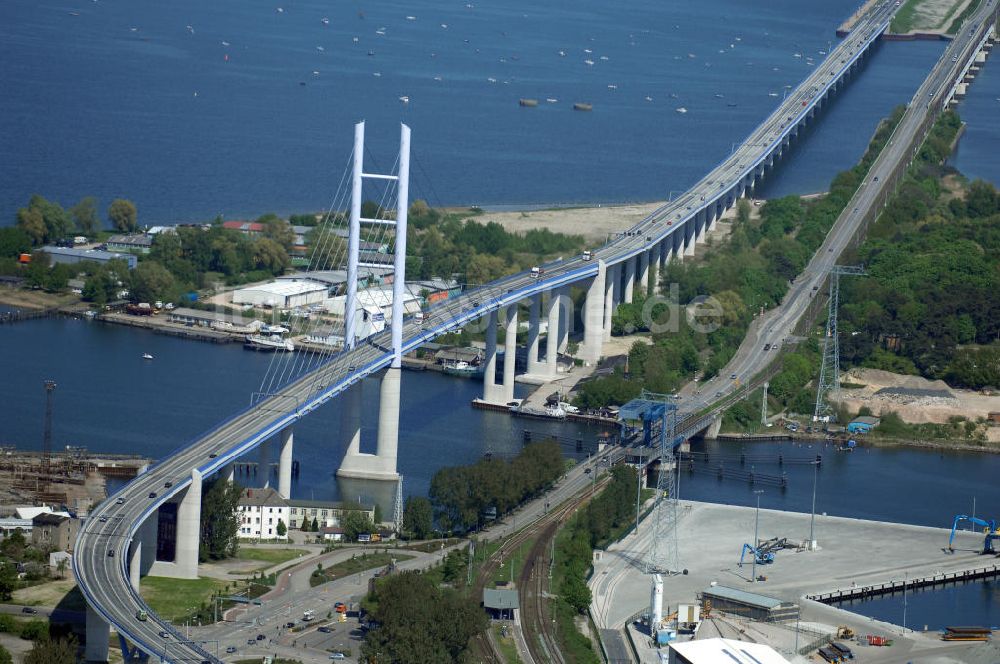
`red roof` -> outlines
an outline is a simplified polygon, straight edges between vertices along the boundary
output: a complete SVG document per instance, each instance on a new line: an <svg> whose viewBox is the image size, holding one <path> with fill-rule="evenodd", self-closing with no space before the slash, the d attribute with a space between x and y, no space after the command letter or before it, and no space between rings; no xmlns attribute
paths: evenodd
<svg viewBox="0 0 1000 664"><path fill-rule="evenodd" d="M263 232L264 228L263 224L256 222L252 222L237 220L232 221L224 221L222 225L227 229L237 230L246 233L258 233Z"/></svg>

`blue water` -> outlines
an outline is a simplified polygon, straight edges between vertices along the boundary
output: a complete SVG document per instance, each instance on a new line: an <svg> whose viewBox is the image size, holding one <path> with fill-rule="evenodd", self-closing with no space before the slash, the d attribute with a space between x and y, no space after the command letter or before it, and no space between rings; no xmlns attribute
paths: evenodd
<svg viewBox="0 0 1000 664"><path fill-rule="evenodd" d="M1000 623L1000 582L993 580L970 582L907 591L905 601L905 624L908 629L921 630L926 626L933 631L940 630L947 626L981 626L997 628ZM902 626L904 622L904 599L902 591L874 599L838 603L838 607L879 620Z"/></svg>
<svg viewBox="0 0 1000 664"><path fill-rule="evenodd" d="M995 63L988 60L987 65L982 69L968 89L968 96L958 105L957 109L963 120L967 123L966 130L949 162L971 179L984 179L1000 187L1000 124L996 121L1000 113L1000 71Z"/></svg>
<svg viewBox="0 0 1000 664"><path fill-rule="evenodd" d="M857 6L856 0L778 0L749 6L738 0L707 0L696 3L632 2L628 9L596 0L441 2L324 3L319 0L219 0L215 2L128 0L70 3L47 0L6 0L0 12L0 150L10 164L0 181L0 223L6 223L34 191L68 205L91 193L105 206L116 195L136 201L142 223L163 223L318 209L329 204L349 157L353 122L368 120L369 164L389 168L395 153L398 121L406 120L414 129L413 195L436 204L539 204L658 200L687 187L722 158L773 109L784 86L797 84L810 70L805 57L830 48L835 26ZM884 44L825 114L821 125L770 183L773 193L822 190L836 172L855 162L880 117L909 96L942 47L937 44ZM591 114L569 110L575 101L593 102ZM519 97L540 98L539 108L519 108Z"/></svg>
<svg viewBox="0 0 1000 664"><path fill-rule="evenodd" d="M0 366L4 367L0 388L0 444L40 450L44 410L43 380L54 379L57 383L54 405L53 448L80 444L96 451L148 455L156 460L248 406L251 392L257 390L272 356L245 351L239 344L219 345L178 339L120 326L63 317L0 326ZM481 381L446 377L434 372L404 372L399 463L406 493L426 495L433 472L443 466L474 462L487 452L511 456L521 448L523 428L583 440L585 449L578 455L574 445L564 448L566 456L584 456L593 449L599 429L589 426L510 418L507 414L474 410L469 403L481 394ZM335 473L345 450L339 439L339 411L337 399L296 424L294 453L302 471L292 493L298 497L324 499L337 497ZM374 452L378 401L378 384L364 384L362 451ZM153 362L140 358L146 351L154 356ZM247 460L257 462L256 451Z"/></svg>

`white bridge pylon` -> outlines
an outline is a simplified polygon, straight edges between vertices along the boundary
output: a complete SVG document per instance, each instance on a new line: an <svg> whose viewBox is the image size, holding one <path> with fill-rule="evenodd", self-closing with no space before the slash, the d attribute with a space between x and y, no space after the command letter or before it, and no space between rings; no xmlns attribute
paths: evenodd
<svg viewBox="0 0 1000 664"><path fill-rule="evenodd" d="M410 127L401 123L398 174L383 174L365 173L363 164L365 123L360 121L355 127L352 176L352 196L349 226L346 300L345 305L345 351L353 348L357 341L355 335L361 224L393 227L395 235L390 333L392 356L391 364L381 376L380 397L376 454L369 454L360 452L361 424L361 384L356 384L347 390L341 402L342 440L347 443L347 452L337 472L337 478L388 480L399 481L397 469L404 303L406 279L405 270L409 187ZM374 219L361 217L362 184L365 179L395 181L397 205L395 219Z"/></svg>

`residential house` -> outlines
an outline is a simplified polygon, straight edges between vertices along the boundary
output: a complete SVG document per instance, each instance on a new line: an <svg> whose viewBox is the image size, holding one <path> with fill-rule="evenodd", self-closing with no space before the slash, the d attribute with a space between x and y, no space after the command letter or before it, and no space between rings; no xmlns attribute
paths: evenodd
<svg viewBox="0 0 1000 664"><path fill-rule="evenodd" d="M246 488L242 493L237 507L239 526L239 535L240 539L265 540L286 540L288 535L278 535L278 522L284 523L286 530L289 526L288 505L278 492L270 488Z"/></svg>
<svg viewBox="0 0 1000 664"><path fill-rule="evenodd" d="M52 513L41 513L32 519L31 541L34 546L42 548L48 548L61 551L71 551L80 527L80 520L71 517Z"/></svg>

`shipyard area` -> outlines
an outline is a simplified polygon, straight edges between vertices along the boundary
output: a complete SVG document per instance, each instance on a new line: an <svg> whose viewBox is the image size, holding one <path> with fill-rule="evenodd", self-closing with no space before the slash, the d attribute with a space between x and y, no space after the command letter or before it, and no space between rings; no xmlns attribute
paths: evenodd
<svg viewBox="0 0 1000 664"><path fill-rule="evenodd" d="M899 597L916 589L995 577L1000 569L996 555L982 553L993 539L977 529L947 529L828 516L760 509L680 500L677 520L678 572L653 576L645 568L653 519L644 519L634 533L603 551L596 551L590 585L593 595L592 614L609 660L658 663L669 642L677 652L687 652L684 642L729 639L768 645L790 661L842 661L851 657L833 645L848 649L854 659L870 662L1000 662L1000 649L987 641L991 629L959 626L942 631L922 624L901 624L864 616L832 605L852 598Z"/></svg>

